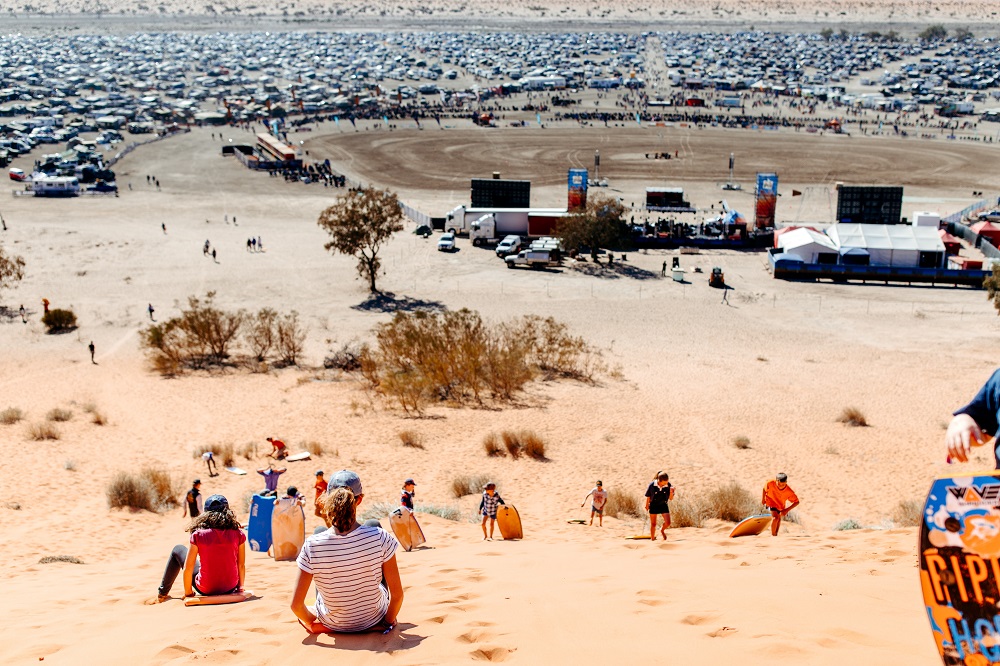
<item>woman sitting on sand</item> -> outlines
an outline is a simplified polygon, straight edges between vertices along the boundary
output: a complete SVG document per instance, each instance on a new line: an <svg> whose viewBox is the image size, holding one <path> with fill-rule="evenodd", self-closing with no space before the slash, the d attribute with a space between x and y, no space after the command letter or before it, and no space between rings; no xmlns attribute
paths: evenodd
<svg viewBox="0 0 1000 666"><path fill-rule="evenodd" d="M356 519L357 508L363 498L362 482L354 472L343 470L330 477L324 503L325 512L334 525L329 529L309 537L305 542L298 557L299 572L290 608L310 633L347 632L361 632L376 628L392 629L403 600L403 590L395 557L399 544L395 537L381 528L375 520L362 525ZM314 578L316 585L316 607L306 607L304 600Z"/></svg>
<svg viewBox="0 0 1000 666"><path fill-rule="evenodd" d="M184 597L191 597L197 594L205 596L238 593L242 593L245 576L245 560L246 536L224 496L216 494L206 500L204 506L205 511L194 520L188 530L191 534L189 549L182 545L175 546L171 554L159 588L157 602L168 600L170 590L179 572L184 569Z"/></svg>

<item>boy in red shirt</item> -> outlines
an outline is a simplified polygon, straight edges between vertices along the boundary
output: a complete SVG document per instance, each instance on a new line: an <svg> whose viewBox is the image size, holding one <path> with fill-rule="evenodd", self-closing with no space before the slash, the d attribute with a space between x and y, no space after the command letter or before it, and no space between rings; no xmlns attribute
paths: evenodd
<svg viewBox="0 0 1000 666"><path fill-rule="evenodd" d="M796 494L787 484L787 475L783 473L778 473L775 479L768 482L763 489L762 502L770 511L772 516L772 523L771 528L772 536L777 536L782 518L799 504L799 500ZM791 506L785 506L790 500Z"/></svg>
<svg viewBox="0 0 1000 666"><path fill-rule="evenodd" d="M315 473L316 481L314 486L315 490L315 515L326 520L326 516L322 509L322 504L321 500L325 493L328 487L328 482L324 479L324 471L320 470ZM330 527L329 523L326 527Z"/></svg>
<svg viewBox="0 0 1000 666"><path fill-rule="evenodd" d="M266 455L277 460L282 460L287 455L286 446L284 442L278 439L270 437L265 438L272 446L272 452Z"/></svg>

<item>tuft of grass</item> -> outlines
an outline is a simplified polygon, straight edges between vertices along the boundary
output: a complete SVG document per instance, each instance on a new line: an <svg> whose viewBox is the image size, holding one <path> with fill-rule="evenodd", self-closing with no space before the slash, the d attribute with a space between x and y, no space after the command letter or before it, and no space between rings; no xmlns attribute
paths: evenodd
<svg viewBox="0 0 1000 666"><path fill-rule="evenodd" d="M313 456L322 457L325 451L324 446L320 442L314 441L309 441L304 444L305 449Z"/></svg>
<svg viewBox="0 0 1000 666"><path fill-rule="evenodd" d="M483 439L483 447L486 453L490 457L502 457L506 455L505 449L501 446L499 436L494 432L489 432Z"/></svg>
<svg viewBox="0 0 1000 666"><path fill-rule="evenodd" d="M703 502L692 500L685 498L679 498L670 502L671 528L678 528L690 527L699 528L703 527L708 512L707 508Z"/></svg>
<svg viewBox="0 0 1000 666"><path fill-rule="evenodd" d="M72 419L73 414L71 410L62 408L54 408L46 414L46 420L54 422L66 422Z"/></svg>
<svg viewBox="0 0 1000 666"><path fill-rule="evenodd" d="M402 445L405 447L420 449L424 449L424 437L419 433L413 430L405 430L397 433Z"/></svg>
<svg viewBox="0 0 1000 666"><path fill-rule="evenodd" d="M835 446L831 445L829 445L824 449L824 453L828 455L839 455L839 451L838 450Z"/></svg>
<svg viewBox="0 0 1000 666"><path fill-rule="evenodd" d="M450 521L460 521L462 517L462 512L458 507L447 505L423 504L417 504L415 510L422 513L434 515Z"/></svg>
<svg viewBox="0 0 1000 666"><path fill-rule="evenodd" d="M536 460L544 461L548 460L546 456L546 442L538 435L534 431L526 430L519 433L523 453L529 457Z"/></svg>
<svg viewBox="0 0 1000 666"><path fill-rule="evenodd" d="M159 468L147 467L140 472L140 477L146 481L152 489L154 494L154 499L158 507L175 506L179 504L177 497L181 491L179 484L173 480L167 472Z"/></svg>
<svg viewBox="0 0 1000 666"><path fill-rule="evenodd" d="M510 431L503 431L500 436L508 453L515 459L519 458L521 451L521 442L516 432Z"/></svg>
<svg viewBox="0 0 1000 666"><path fill-rule="evenodd" d="M94 425L103 426L107 424L108 420L105 414L98 410L94 410L91 415L91 421Z"/></svg>
<svg viewBox="0 0 1000 666"><path fill-rule="evenodd" d="M768 358L767 358L763 356L757 356L756 359L757 361L762 362L768 362Z"/></svg>
<svg viewBox="0 0 1000 666"><path fill-rule="evenodd" d="M83 560L75 556L59 555L61 556L46 556L41 558L38 563L40 564L59 563L85 564Z"/></svg>
<svg viewBox="0 0 1000 666"><path fill-rule="evenodd" d="M34 441L55 440L59 440L61 436L59 431L55 426L50 423L44 422L39 422L31 425L28 430L28 435L30 439Z"/></svg>
<svg viewBox="0 0 1000 666"><path fill-rule="evenodd" d="M118 472L107 487L106 492L109 508L127 508L158 512L169 506L176 506L178 502L177 497L181 490L167 472L159 468L147 467L138 473Z"/></svg>
<svg viewBox="0 0 1000 666"><path fill-rule="evenodd" d="M464 475L453 478L451 488L454 497L459 498L470 495L481 493L484 485L489 482L489 478L483 475Z"/></svg>
<svg viewBox="0 0 1000 666"><path fill-rule="evenodd" d="M852 427L868 427L869 424L864 414L857 407L845 407L836 421Z"/></svg>
<svg viewBox="0 0 1000 666"><path fill-rule="evenodd" d="M230 442L220 444L204 444L200 445L193 450L193 457L197 459L201 457L205 452L213 452L215 461L225 467L235 465L235 445Z"/></svg>
<svg viewBox="0 0 1000 666"><path fill-rule="evenodd" d="M76 464L74 460L70 459L64 462L64 469L68 471L76 471Z"/></svg>
<svg viewBox="0 0 1000 666"><path fill-rule="evenodd" d="M16 502L7 502L3 505L6 509L18 511L22 509L21 503L14 501Z"/></svg>
<svg viewBox="0 0 1000 666"><path fill-rule="evenodd" d="M864 527L857 519L849 518L839 522L832 527L833 531L846 531L863 529Z"/></svg>
<svg viewBox="0 0 1000 666"><path fill-rule="evenodd" d="M749 515L753 515L760 507L758 499L735 481L731 481L730 483L720 486L708 493L705 504L710 516L724 521L738 523Z"/></svg>
<svg viewBox="0 0 1000 666"><path fill-rule="evenodd" d="M398 504L391 502L381 502L377 501L372 503L362 512L361 519L366 520L375 519L380 520L387 517L393 511L397 508Z"/></svg>
<svg viewBox="0 0 1000 666"><path fill-rule="evenodd" d="M921 525L923 518L923 507L922 503L916 500L901 500L893 512L893 522L899 526L904 527L915 527Z"/></svg>
<svg viewBox="0 0 1000 666"><path fill-rule="evenodd" d="M253 441L248 441L241 446L238 452L242 457L248 460L255 459L257 456L257 444Z"/></svg>
<svg viewBox="0 0 1000 666"><path fill-rule="evenodd" d="M621 490L613 487L608 493L607 501L605 505L605 515L612 518L631 517L639 518L645 515L642 503L637 495L633 493Z"/></svg>
<svg viewBox="0 0 1000 666"><path fill-rule="evenodd" d="M10 407L0 411L0 424L7 425L13 425L24 419L24 413L20 408Z"/></svg>
<svg viewBox="0 0 1000 666"><path fill-rule="evenodd" d="M751 448L750 443L750 439L743 435L741 435L734 438L732 442L733 446L738 449L742 450L746 450Z"/></svg>

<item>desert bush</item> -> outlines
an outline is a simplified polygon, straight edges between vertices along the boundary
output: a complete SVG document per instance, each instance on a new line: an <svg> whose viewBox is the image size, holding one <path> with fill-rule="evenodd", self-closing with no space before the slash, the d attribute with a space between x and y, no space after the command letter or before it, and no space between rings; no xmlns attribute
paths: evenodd
<svg viewBox="0 0 1000 666"><path fill-rule="evenodd" d="M516 459L520 456L522 448L522 444L518 433L513 431L504 431L499 435L507 451L511 456L512 458Z"/></svg>
<svg viewBox="0 0 1000 666"><path fill-rule="evenodd" d="M706 504L710 517L729 522L739 522L748 516L752 515L760 509L759 499L755 497L748 491L736 482L732 481L709 492L706 498Z"/></svg>
<svg viewBox="0 0 1000 666"><path fill-rule="evenodd" d="M861 522L853 518L849 518L839 522L832 527L833 531L847 531L863 529L864 527Z"/></svg>
<svg viewBox="0 0 1000 666"><path fill-rule="evenodd" d="M248 316L246 323L245 340L252 355L258 362L264 362L271 349L275 346L276 338L277 312L270 308L262 308L256 314Z"/></svg>
<svg viewBox="0 0 1000 666"><path fill-rule="evenodd" d="M157 512L168 506L178 505L177 496L180 490L166 471L150 467L146 467L138 474L123 472L117 473L105 490L110 508L127 508Z"/></svg>
<svg viewBox="0 0 1000 666"><path fill-rule="evenodd" d="M420 449L424 449L424 437L418 432L411 430L404 430L398 434L401 444L405 447Z"/></svg>
<svg viewBox="0 0 1000 666"><path fill-rule="evenodd" d="M41 558L38 563L40 564L61 563L84 564L83 560L75 556L59 555L61 556L46 556Z"/></svg>
<svg viewBox="0 0 1000 666"><path fill-rule="evenodd" d="M64 461L64 469L68 471L76 471L76 462L72 459Z"/></svg>
<svg viewBox="0 0 1000 666"><path fill-rule="evenodd" d="M29 438L34 441L53 440L59 440L61 436L59 431L53 424L46 422L38 422L29 426L28 433Z"/></svg>
<svg viewBox="0 0 1000 666"><path fill-rule="evenodd" d="M547 460L546 454L546 442L538 435L533 431L521 431L520 436L523 453L527 456L534 459L543 461Z"/></svg>
<svg viewBox="0 0 1000 666"><path fill-rule="evenodd" d="M103 426L107 424L108 420L106 416L101 410L96 410L91 413L91 421L94 425Z"/></svg>
<svg viewBox="0 0 1000 666"><path fill-rule="evenodd" d="M513 400L526 384L540 374L590 380L598 367L599 354L581 339L570 336L563 325L552 319L525 317L494 325L484 322L478 313L464 309L439 313L397 313L391 322L379 325L375 331L376 340L373 347L360 349L358 356L361 373L369 387L407 412L421 412L431 402L469 403L482 404L489 400L507 402Z"/></svg>
<svg viewBox="0 0 1000 666"><path fill-rule="evenodd" d="M615 488L608 491L608 495L605 507L605 515L612 518L631 517L639 518L645 515L644 507L638 496L633 493Z"/></svg>
<svg viewBox="0 0 1000 666"><path fill-rule="evenodd" d="M46 327L48 334L59 333L73 330L77 328L77 320L75 315L71 310L55 309L51 309L43 315L42 322Z"/></svg>
<svg viewBox="0 0 1000 666"><path fill-rule="evenodd" d="M200 445L193 450L193 457L198 459L206 452L212 452L215 462L224 466L235 466L235 447L232 442L217 444L204 444Z"/></svg>
<svg viewBox="0 0 1000 666"><path fill-rule="evenodd" d="M66 422L72 419L73 414L71 410L63 408L52 408L46 415L46 420L54 422Z"/></svg>
<svg viewBox="0 0 1000 666"><path fill-rule="evenodd" d="M920 525L923 520L923 504L915 500L902 500L895 508L893 514L893 522L902 527L915 527Z"/></svg>
<svg viewBox="0 0 1000 666"><path fill-rule="evenodd" d="M255 459L257 456L257 446L255 441L249 441L240 446L238 453L244 458L248 460Z"/></svg>
<svg viewBox="0 0 1000 666"><path fill-rule="evenodd" d="M363 509L361 515L361 520L368 520L373 519L380 520L386 517L400 505L398 503L377 501L370 504L366 502L361 505Z"/></svg>
<svg viewBox="0 0 1000 666"><path fill-rule="evenodd" d="M361 357L364 346L356 340L353 340L343 344L340 348L324 359L323 364L324 368L329 369L338 369L347 372L354 372L361 369Z"/></svg>
<svg viewBox="0 0 1000 666"><path fill-rule="evenodd" d="M741 450L746 450L751 448L750 443L750 439L745 436L741 435L734 438L732 442L734 447Z"/></svg>
<svg viewBox="0 0 1000 666"><path fill-rule="evenodd" d="M482 492L483 488L489 481L488 477L481 475L464 475L453 478L451 486L452 492L457 499L468 495L478 494Z"/></svg>
<svg viewBox="0 0 1000 666"><path fill-rule="evenodd" d="M197 369L226 363L246 319L246 313L242 310L231 312L224 311L214 305L215 292L208 292L204 301L194 297L188 298L188 309L182 310L180 316L150 326L142 332L141 346L145 349L154 368L162 374L176 374L187 368Z"/></svg>
<svg viewBox="0 0 1000 666"><path fill-rule="evenodd" d="M678 528L693 527L698 528L703 527L706 518L708 514L708 509L702 501L694 500L681 497L670 502L671 527Z"/></svg>
<svg viewBox="0 0 1000 666"><path fill-rule="evenodd" d="M854 427L867 427L869 424L864 414L857 407L845 407L836 421Z"/></svg>
<svg viewBox="0 0 1000 666"><path fill-rule="evenodd" d="M13 425L24 419L24 413L20 408L10 407L0 411L0 424L7 425Z"/></svg>
<svg viewBox="0 0 1000 666"><path fill-rule="evenodd" d="M317 441L312 440L305 443L304 448L313 456L322 457L325 451L324 447L321 443Z"/></svg>
<svg viewBox="0 0 1000 666"><path fill-rule="evenodd" d="M174 506L179 504L177 497L182 490L178 483L174 481L168 473L161 469L150 467L146 467L140 473L140 477L146 481L152 489L155 502L157 507Z"/></svg>
<svg viewBox="0 0 1000 666"><path fill-rule="evenodd" d="M414 509L418 512L434 515L450 521L459 521L462 517L462 512L458 507L452 506L429 504L417 504Z"/></svg>
<svg viewBox="0 0 1000 666"><path fill-rule="evenodd" d="M506 455L504 448L501 446L499 436L494 432L489 432L483 439L483 447L487 455L491 457L501 457Z"/></svg>
<svg viewBox="0 0 1000 666"><path fill-rule="evenodd" d="M307 332L301 326L297 312L293 311L278 320L276 326L276 349L280 363L290 366L297 365L298 360L302 353Z"/></svg>

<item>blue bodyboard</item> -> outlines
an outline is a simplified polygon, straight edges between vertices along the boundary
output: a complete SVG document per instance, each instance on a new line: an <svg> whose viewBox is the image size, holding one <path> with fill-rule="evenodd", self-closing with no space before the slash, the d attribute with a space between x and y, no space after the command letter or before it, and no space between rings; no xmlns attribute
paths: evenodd
<svg viewBox="0 0 1000 666"><path fill-rule="evenodd" d="M254 495L251 503L247 534L248 540L251 550L259 552L267 552L272 543L272 534L271 529L274 498Z"/></svg>

